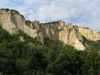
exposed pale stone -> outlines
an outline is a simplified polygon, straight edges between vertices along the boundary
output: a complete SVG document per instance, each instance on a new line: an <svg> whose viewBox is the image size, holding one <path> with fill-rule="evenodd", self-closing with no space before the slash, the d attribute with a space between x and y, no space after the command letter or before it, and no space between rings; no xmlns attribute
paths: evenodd
<svg viewBox="0 0 100 75"><path fill-rule="evenodd" d="M35 37L39 38L39 36L44 36L41 34L37 33L37 29L33 29L28 26L25 24L25 20L23 16L15 11L9 10L8 11L4 10L0 10L0 22L3 26L2 25L3 29L7 30L10 34L15 33L17 29L20 29L21 30L30 36L34 38Z"/></svg>
<svg viewBox="0 0 100 75"><path fill-rule="evenodd" d="M100 32L99 31L95 31L88 29L80 27L78 29L81 34L89 40L91 40L95 41L100 40Z"/></svg>
<svg viewBox="0 0 100 75"><path fill-rule="evenodd" d="M38 29L38 31L40 27L39 22L40 21L34 21L32 22L33 26L33 29Z"/></svg>
<svg viewBox="0 0 100 75"><path fill-rule="evenodd" d="M24 32L28 35L34 38L35 37L37 37L39 41L40 40L43 44L44 42L44 37L48 37L52 40L59 40L63 42L65 43L63 44L68 44L73 46L77 49L80 50L84 50L85 48L83 44L82 43L83 39L82 36L86 37L87 39L95 41L100 40L100 32L96 31L93 31L89 29L79 27L75 26L73 26L69 21L66 27L65 24L66 23L62 20L57 22L53 22L52 24L52 22L43 24L39 24L39 21L35 21L31 22L29 21L25 21L24 17L20 14L15 12L15 11L10 10L8 11L4 10L0 10L0 22L3 26L2 27L10 33L10 34L15 33L19 30L18 29L22 30ZM21 41L23 41L22 37L21 39L20 37Z"/></svg>
<svg viewBox="0 0 100 75"><path fill-rule="evenodd" d="M80 39L76 39L75 43L71 45L74 46L76 49L80 50L84 50L85 48L81 42L78 40Z"/></svg>
<svg viewBox="0 0 100 75"><path fill-rule="evenodd" d="M72 29L73 27L73 25L69 22L68 21L67 26L68 28Z"/></svg>
<svg viewBox="0 0 100 75"><path fill-rule="evenodd" d="M25 24L31 28L33 28L32 22L28 21L24 22L27 23Z"/></svg>
<svg viewBox="0 0 100 75"><path fill-rule="evenodd" d="M60 22L59 20L59 25L62 26L66 25L65 24L65 23L62 19Z"/></svg>
<svg viewBox="0 0 100 75"><path fill-rule="evenodd" d="M19 36L19 40L23 42L24 41L25 41L23 37L21 36Z"/></svg>

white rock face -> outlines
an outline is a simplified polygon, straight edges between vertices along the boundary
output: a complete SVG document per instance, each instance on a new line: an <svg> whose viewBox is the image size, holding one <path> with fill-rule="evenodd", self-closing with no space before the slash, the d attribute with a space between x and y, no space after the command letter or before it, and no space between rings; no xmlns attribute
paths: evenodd
<svg viewBox="0 0 100 75"><path fill-rule="evenodd" d="M71 45L73 46L77 49L80 50L84 50L85 48L81 42L77 39L76 39L75 43Z"/></svg>
<svg viewBox="0 0 100 75"><path fill-rule="evenodd" d="M95 41L100 40L100 32L98 31L92 31L92 30L80 27L74 26L69 22L68 23L65 27L65 22L63 20L55 22L46 23L44 24L40 24L39 21L32 21L34 22L29 21L25 21L24 17L22 15L15 11L9 10L8 11L4 10L0 10L0 23L4 26L1 26L11 34L16 33L17 33L18 29L22 30L25 33L30 36L34 38L35 37L37 37L39 41L40 40L43 44L44 40L44 37L48 37L52 40L59 40L63 42L65 43L63 44L68 44L73 46L77 49L80 50L84 50L85 48L83 44L82 43L83 39L82 36L83 36L88 39L91 40Z"/></svg>
<svg viewBox="0 0 100 75"><path fill-rule="evenodd" d="M3 29L7 30L10 34L16 33L18 29L22 30L23 32L30 36L34 38L37 37L37 38L42 37L43 37L43 35L38 33L37 34L38 30L37 29L33 29L28 26L25 24L25 20L23 16L17 12L16 11L8 10L9 11L4 10L0 10L0 22L3 26L2 25ZM41 38L40 40L42 40Z"/></svg>
<svg viewBox="0 0 100 75"><path fill-rule="evenodd" d="M81 34L89 40L91 40L95 41L100 40L100 32L99 31L95 31L88 29L80 27L78 29Z"/></svg>
<svg viewBox="0 0 100 75"><path fill-rule="evenodd" d="M25 42L24 37L20 36L19 36L19 40L23 42L24 40Z"/></svg>
<svg viewBox="0 0 100 75"><path fill-rule="evenodd" d="M67 44L74 46L76 49L80 50L84 50L86 48L84 46L79 40L83 41L82 37L78 30L74 28L70 22L68 22L67 26L64 26L64 30L60 31L59 34L59 40L65 42L63 43Z"/></svg>

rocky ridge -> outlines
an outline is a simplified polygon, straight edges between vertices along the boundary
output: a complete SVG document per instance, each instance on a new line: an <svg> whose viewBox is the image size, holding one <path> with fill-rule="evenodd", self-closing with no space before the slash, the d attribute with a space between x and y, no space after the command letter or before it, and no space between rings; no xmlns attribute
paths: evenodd
<svg viewBox="0 0 100 75"><path fill-rule="evenodd" d="M6 10L2 9L1 11L0 9L0 22L2 25L3 29L7 30L10 34L17 33L17 32L19 29L26 33L28 35L34 38L35 37L37 37L42 43L44 42L44 38L47 37L49 37L49 39L54 40L58 40L64 42L64 44L68 44L73 46L77 49L80 50L84 50L85 48L85 47L82 43L83 39L82 36L83 36L89 40L91 40L95 41L100 40L100 33L99 31L95 31L88 29L80 27L74 26L69 22L68 23L66 26L65 23L63 20L55 22L45 23L39 23L39 21L25 21L25 19L22 15L17 12L13 10Z"/></svg>

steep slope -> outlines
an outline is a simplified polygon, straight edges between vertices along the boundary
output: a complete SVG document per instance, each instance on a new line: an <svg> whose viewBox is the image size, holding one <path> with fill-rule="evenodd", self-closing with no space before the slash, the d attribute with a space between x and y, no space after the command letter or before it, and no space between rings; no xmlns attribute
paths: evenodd
<svg viewBox="0 0 100 75"><path fill-rule="evenodd" d="M42 43L35 38L32 38L24 33L25 32L20 31L17 34L11 35L5 30L0 26L0 75L100 75L100 53L97 51L100 51L100 42L94 44L94 41L93 44L97 46L95 48L91 48L90 51L78 51L73 47L69 45L63 45L63 42L58 41L54 41L47 38L45 39L44 44L40 44ZM91 44L92 46L92 42L88 42ZM92 68L92 72L90 71ZM87 41L86 39L85 41ZM87 66L88 65L90 66ZM92 65L94 66L91 66Z"/></svg>
<svg viewBox="0 0 100 75"><path fill-rule="evenodd" d="M59 40L63 42L65 43L63 44L68 44L73 46L77 49L80 50L84 50L85 48L81 42L80 43L80 39L82 42L83 38L82 40L82 34L81 36L80 32L77 30L78 29L73 26L72 25L70 22L65 26L65 24L63 20L60 21L47 23L38 24L40 23L37 21L29 22L31 21L26 21L26 25L33 29L35 29L35 28L39 30L37 31L43 32L44 37L48 37L52 40Z"/></svg>
<svg viewBox="0 0 100 75"><path fill-rule="evenodd" d="M39 38L37 39L39 40L43 43L44 42L44 38L47 37L49 37L50 40L58 40L64 42L64 44L68 44L74 46L76 49L81 50L85 50L85 48L83 44L82 43L83 39L82 36L83 36L89 40L91 40L95 41L100 40L100 32L98 31L92 31L92 30L80 27L74 26L69 22L68 23L66 26L63 20L54 22L44 23L39 23L39 21L25 21L25 18L20 14L16 11L14 10L5 9L1 9L0 12L0 23L2 24L2 28L8 31L10 34L17 33L17 31L20 29L21 30L28 35L34 38L35 37Z"/></svg>
<svg viewBox="0 0 100 75"><path fill-rule="evenodd" d="M43 36L41 33L37 33L37 29L32 29L28 26L25 25L25 20L23 16L16 11L15 10L11 10L7 9L8 10L3 9L1 10L0 11L0 22L3 26L2 25L3 29L7 30L10 34L17 33L17 32L19 29L23 31L30 36L34 38L35 37L40 38L38 37L44 37ZM42 42L42 38L41 39Z"/></svg>
<svg viewBox="0 0 100 75"><path fill-rule="evenodd" d="M79 27L78 29L81 34L89 40L91 40L95 41L100 40L100 32L99 31L95 31L85 28Z"/></svg>

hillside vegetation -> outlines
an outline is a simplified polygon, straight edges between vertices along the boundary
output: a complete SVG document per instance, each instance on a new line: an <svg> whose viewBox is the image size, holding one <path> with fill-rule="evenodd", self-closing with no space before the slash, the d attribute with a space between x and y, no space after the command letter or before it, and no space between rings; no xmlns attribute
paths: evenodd
<svg viewBox="0 0 100 75"><path fill-rule="evenodd" d="M3 27L0 27L0 75L100 75L100 53L97 51L100 51L100 44L99 42L97 43L85 40L89 46L88 51L79 51L77 50L73 47L69 45L63 45L63 43L59 41L54 41L48 39L50 38L45 38L45 40L44 44L42 44L36 39L38 38L32 38L27 35L21 31L19 30L18 34L8 35L10 34L6 31L1 28ZM20 36L24 38L24 41L20 41Z"/></svg>

